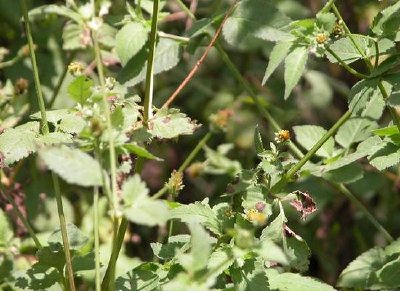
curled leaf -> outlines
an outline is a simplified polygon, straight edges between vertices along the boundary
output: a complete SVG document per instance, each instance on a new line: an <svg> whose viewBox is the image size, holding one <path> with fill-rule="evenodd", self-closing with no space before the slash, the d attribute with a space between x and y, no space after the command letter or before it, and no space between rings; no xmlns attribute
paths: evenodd
<svg viewBox="0 0 400 291"><path fill-rule="evenodd" d="M292 200L290 203L297 211L301 213L301 217L304 221L309 215L317 210L316 205L313 199L307 192L296 191L292 193L297 196L297 199Z"/></svg>

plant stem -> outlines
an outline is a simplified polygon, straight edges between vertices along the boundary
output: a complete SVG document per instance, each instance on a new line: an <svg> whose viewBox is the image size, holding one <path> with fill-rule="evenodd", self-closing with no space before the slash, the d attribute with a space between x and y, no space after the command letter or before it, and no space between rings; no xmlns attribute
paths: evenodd
<svg viewBox="0 0 400 291"><path fill-rule="evenodd" d="M128 225L129 224L126 218L122 217L121 221L113 248L111 254L109 263L101 285L101 290L107 291L111 291L115 290L115 286L113 277L116 275L111 273L115 272L115 268L116 264L123 242Z"/></svg>
<svg viewBox="0 0 400 291"><path fill-rule="evenodd" d="M63 210L63 206L60 186L59 184L59 180L55 173L52 172L52 177L54 188L57 205L58 213L60 222L60 226L62 237L64 248L66 263L69 290L76 290L74 281L72 265L72 261L69 249L69 245L68 236L65 217Z"/></svg>
<svg viewBox="0 0 400 291"><path fill-rule="evenodd" d="M12 66L17 63L17 62L23 58L23 56L19 54L18 53L15 57L7 61L1 62L0 63L0 69L4 69L4 68Z"/></svg>
<svg viewBox="0 0 400 291"><path fill-rule="evenodd" d="M41 114L41 131L45 134L49 133L49 128L47 123L47 119L44 99L43 97L39 75L39 71L37 66L36 57L34 50L34 46L31 31L29 19L27 6L25 0L20 0L25 26L29 49L32 66L37 97L38 102Z"/></svg>
<svg viewBox="0 0 400 291"><path fill-rule="evenodd" d="M71 62L75 56L76 54L75 50L74 52L72 52L67 60L62 73L61 74L55 87L51 98L49 102L47 107L50 108L52 108L56 99L58 95L60 90L68 71L68 67Z"/></svg>
<svg viewBox="0 0 400 291"><path fill-rule="evenodd" d="M212 131L209 131L199 142L196 146L187 157L180 167L179 167L177 172L183 173L183 172L189 165L194 159L200 151L205 145L209 140L212 137L213 133ZM156 199L162 196L166 193L168 189L167 184L165 184L157 193L152 196L153 199Z"/></svg>
<svg viewBox="0 0 400 291"><path fill-rule="evenodd" d="M152 112L153 108L152 107L153 97L154 67L154 60L156 47L157 27L159 8L159 4L160 0L153 0L153 10L151 28L149 46L149 52L147 60L147 65L145 87L144 110L144 122L147 123L148 119L152 117Z"/></svg>
<svg viewBox="0 0 400 291"><path fill-rule="evenodd" d="M354 37L341 15L341 14L334 3L331 7L333 11L336 16L341 22L346 33L359 53L360 53L370 71L372 71L374 67L371 62L370 60L362 49L356 41ZM393 107L392 107L387 103L388 108L393 121L396 125L399 130L400 130L400 119L397 113ZM381 81L380 81L378 87L379 85L379 89L385 100L389 97L388 94ZM379 46L378 49L376 50L379 50Z"/></svg>
<svg viewBox="0 0 400 291"><path fill-rule="evenodd" d="M264 107L259 101L256 96L254 91L248 82L244 79L235 65L230 59L220 44L216 43L216 47L226 65L236 79L248 93L255 103L257 107L260 112L272 125L276 131L279 131L281 128L278 123ZM337 184L331 183L341 193L347 197L352 201L358 201L354 203L364 214L377 229L383 233L385 237L389 239L390 235L386 229L381 225L379 223L363 204L362 204L348 189L346 193L343 192L347 189L345 185L341 184ZM289 146L290 150L300 159L304 159L304 155L300 149L290 140Z"/></svg>
<svg viewBox="0 0 400 291"><path fill-rule="evenodd" d="M94 187L93 207L94 217L93 216L94 222L94 239L95 261L95 289L96 291L100 291L101 289L100 267L99 246L100 245L99 238L99 189L98 187Z"/></svg>
<svg viewBox="0 0 400 291"><path fill-rule="evenodd" d="M162 108L166 108L170 106L170 105L175 99L178 95L183 89L187 85L197 72L201 65L205 60L212 48L215 44L216 43L218 38L222 31L222 29L225 23L228 18L232 13L234 10L236 6L237 0L235 0L229 9L226 13L222 21L211 40L209 44L200 58L192 69L186 77L177 88L171 95L163 105Z"/></svg>
<svg viewBox="0 0 400 291"><path fill-rule="evenodd" d="M38 101L41 114L41 130L42 134L48 134L49 130L46 113L45 104L42 92L40 80L39 75L39 71L37 66L36 59L28 14L27 6L25 0L20 0L24 18L25 26L32 65L34 80L37 96ZM75 286L72 267L68 238L66 223L64 214L63 209L62 200L58 177L52 171L52 177L54 189L55 193L62 236L66 263L67 272L69 284L69 290L75 291Z"/></svg>
<svg viewBox="0 0 400 291"><path fill-rule="evenodd" d="M272 126L275 131L280 131L282 128L261 103L257 97L256 94L248 82L243 77L239 71L236 66L231 60L220 44L217 42L215 46L222 59L234 77L245 90L249 95L252 99L257 108L261 114ZM290 149L295 153L298 158L302 158L303 156L302 152L300 151L294 143L290 141L289 144Z"/></svg>
<svg viewBox="0 0 400 291"><path fill-rule="evenodd" d="M394 239L389 233L376 219L368 210L355 196L347 187L342 184L338 185L332 183L333 186L342 193L353 203L359 208L370 221L385 237L389 242L393 242L395 240Z"/></svg>
<svg viewBox="0 0 400 291"><path fill-rule="evenodd" d="M345 63L334 51L327 46L326 49L346 70L352 74L362 79L368 78L368 76L364 74L360 73Z"/></svg>
<svg viewBox="0 0 400 291"><path fill-rule="evenodd" d="M14 212L23 224L26 229L33 240L35 244L35 245L38 249L42 248L42 246L39 240L29 222L25 217L21 211L11 195L10 195L1 182L0 183L0 189L3 193L7 200L12 204Z"/></svg>

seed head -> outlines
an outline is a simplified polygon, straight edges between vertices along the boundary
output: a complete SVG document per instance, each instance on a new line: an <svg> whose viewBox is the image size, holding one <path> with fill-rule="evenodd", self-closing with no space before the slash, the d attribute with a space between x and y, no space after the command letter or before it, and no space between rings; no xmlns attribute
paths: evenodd
<svg viewBox="0 0 400 291"><path fill-rule="evenodd" d="M171 174L171 176L167 184L168 189L171 194L175 196L179 194L180 191L184 188L183 181L183 176L182 172L174 170Z"/></svg>
<svg viewBox="0 0 400 291"><path fill-rule="evenodd" d="M328 37L323 33L319 33L318 35L317 33L316 39L317 43L321 45L325 43L328 39Z"/></svg>
<svg viewBox="0 0 400 291"><path fill-rule="evenodd" d="M78 76L82 75L84 69L84 65L82 63L78 62L73 62L68 65L68 72L74 76Z"/></svg>
<svg viewBox="0 0 400 291"><path fill-rule="evenodd" d="M262 225L266 223L267 219L266 215L264 213L260 212L256 209L250 209L246 211L245 212L247 220L254 223L258 225Z"/></svg>

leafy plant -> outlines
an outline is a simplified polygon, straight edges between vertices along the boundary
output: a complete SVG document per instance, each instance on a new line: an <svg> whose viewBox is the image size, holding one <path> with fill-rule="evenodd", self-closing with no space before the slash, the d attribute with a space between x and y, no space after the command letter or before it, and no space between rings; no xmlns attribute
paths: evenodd
<svg viewBox="0 0 400 291"><path fill-rule="evenodd" d="M13 85L9 78L0 90L0 143L1 193L6 207L0 211L0 285L7 290L335 290L333 286L340 288L395 290L400 287L398 243L375 216L353 192L376 186L367 183L368 175L399 177L390 171L400 163L400 121L397 110L399 89L397 49L400 7L397 2L388 6L376 15L367 34L352 34L333 0L328 1L313 17L298 17L272 0L215 1L211 15L199 11L200 20L194 14L197 1L192 1L190 10L182 1L137 1L123 5L106 1L67 1L65 5L44 5L28 11L25 0L20 0L28 47L22 47L14 59L5 62L0 49L0 68L11 68L29 54L36 94L29 97L26 80L20 79ZM336 283L331 277L326 284L312 272L313 254L326 265L323 249L315 244L315 235L305 232L302 224L314 221L326 204L342 200L314 192L333 190L344 195L376 231L376 236L388 246L376 246L360 255L343 270ZM263 85L273 89L272 78L282 82L278 95L287 103L301 101L301 96L325 96L327 100L315 106L319 111L332 97L330 82L340 87L337 82L314 68L323 61L336 69L340 66L355 78L351 88L345 89L348 110L327 129L325 124L298 124L288 130L281 127L275 114L284 121L290 117L261 94ZM48 98L48 89L41 80L45 72L39 65L41 53L34 43L31 25L40 25L44 20L62 23L58 37L60 48L69 58ZM237 99L211 91L206 77L197 82L193 79L211 56L223 63L229 77L220 79L232 84L231 77L246 96ZM270 57L260 86L244 78L227 51L250 55L262 50ZM186 135L196 140L196 144L180 165L167 161L171 158L161 149L171 145L171 141L186 143ZM197 86L193 93L209 94L213 99L205 107L191 96L181 105L192 114L171 106L191 82ZM146 169L152 163L177 169L168 171L165 184L151 185L149 177L157 172ZM55 230L37 227L41 211L51 218L56 206L59 219ZM178 6L187 17L185 30L168 24ZM184 60L199 58L181 82L176 82ZM21 199L26 188L37 200L33 204L41 210L26 206ZM132 258L129 246L143 239L140 245L141 260ZM268 134L260 120L255 120L254 115L264 118L274 135ZM196 187L205 194L199 200L194 196ZM31 240L17 232L25 228ZM187 188L191 199L182 199ZM240 158L240 151L246 151L247 159ZM304 81L314 88L301 88ZM47 199L52 196L56 199L53 205ZM30 184L30 174L38 184ZM386 110L393 121L386 121ZM204 149L203 157L193 162ZM18 262L19 257L31 259ZM298 2L285 1L290 6Z"/></svg>

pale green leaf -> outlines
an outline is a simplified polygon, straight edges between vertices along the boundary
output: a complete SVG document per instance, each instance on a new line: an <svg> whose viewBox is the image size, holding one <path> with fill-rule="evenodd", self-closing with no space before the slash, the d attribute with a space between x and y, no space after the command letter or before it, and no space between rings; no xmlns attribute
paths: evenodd
<svg viewBox="0 0 400 291"><path fill-rule="evenodd" d="M181 135L191 135L198 126L198 125L188 117L177 109L161 109L148 121L148 125L149 131L154 137L162 139L170 139L175 138Z"/></svg>
<svg viewBox="0 0 400 291"><path fill-rule="evenodd" d="M146 43L148 38L148 30L142 23L138 22L133 22L125 25L119 30L116 36L116 51L121 61L122 65L126 65L129 60L141 50Z"/></svg>
<svg viewBox="0 0 400 291"><path fill-rule="evenodd" d="M157 44L154 59L154 75L158 74L162 72L167 71L173 68L179 63L181 55L181 51L179 42L169 39L161 38ZM145 80L147 67L146 61L147 57L146 46L141 51L136 54L125 66L121 71L118 76L118 81L126 86L134 86L139 83Z"/></svg>
<svg viewBox="0 0 400 291"><path fill-rule="evenodd" d="M381 269L377 271L377 275L380 281L384 283L385 287L393 288L398 287L400 287L400 257L398 257L398 258L385 264Z"/></svg>
<svg viewBox="0 0 400 291"><path fill-rule="evenodd" d="M206 201L198 202L186 205L182 205L178 207L171 210L169 218L174 219L179 219L183 222L187 222L196 221L200 223L215 234L220 235L223 233L220 223L217 216L213 211Z"/></svg>
<svg viewBox="0 0 400 291"><path fill-rule="evenodd" d="M308 49L305 47L296 47L289 53L285 59L285 74L284 72L285 88L284 99L287 99L294 88L300 79L305 68L307 62L308 56Z"/></svg>
<svg viewBox="0 0 400 291"><path fill-rule="evenodd" d="M279 65L285 58L289 52L292 45L292 43L290 42L279 42L277 43L276 43L271 52L269 57L269 61L262 81L262 82L263 87L272 74Z"/></svg>
<svg viewBox="0 0 400 291"><path fill-rule="evenodd" d="M272 41L276 41L284 39L290 39L291 35L282 29L290 23L290 19L277 9L275 5L270 1L256 0L244 0L239 2L235 10L227 20L223 28L223 34L227 42L234 46L240 46L240 44L245 43L255 37L265 40Z"/></svg>
<svg viewBox="0 0 400 291"><path fill-rule="evenodd" d="M335 291L335 289L331 286L322 282L318 281L314 278L302 276L300 274L288 273L284 273L271 276L268 277L271 290L274 291L279 291L283 290L290 291Z"/></svg>
<svg viewBox="0 0 400 291"><path fill-rule="evenodd" d="M76 226L73 224L67 224L67 233L69 242L69 246L71 250L79 250L83 247L89 242L89 238ZM62 236L61 229L56 229L50 236L47 241L50 244L48 245L55 244L63 245L63 241Z"/></svg>
<svg viewBox="0 0 400 291"><path fill-rule="evenodd" d="M152 263L145 263L141 265L128 272L124 275L117 278L115 283L116 287L116 290L127 290L148 291L157 290L160 284L160 279L156 272L155 265Z"/></svg>
<svg viewBox="0 0 400 291"><path fill-rule="evenodd" d="M68 92L70 97L75 101L81 104L84 104L89 97L91 96L92 92L92 87L94 83L91 79L85 76L79 76L73 80L68 87Z"/></svg>
<svg viewBox="0 0 400 291"><path fill-rule="evenodd" d="M51 147L42 149L38 154L49 168L69 183L84 186L98 186L102 185L101 168L98 162L94 158L78 149L69 148L69 147L64 146L59 147Z"/></svg>
<svg viewBox="0 0 400 291"><path fill-rule="evenodd" d="M37 136L39 136L39 122L30 122L19 127L11 128L4 131L0 136L0 152L4 157L4 163L8 166L28 156L33 153L37 151Z"/></svg>
<svg viewBox="0 0 400 291"><path fill-rule="evenodd" d="M124 182L122 189L124 204L123 213L129 220L135 223L149 226L162 225L165 223L168 218L168 208L164 201L153 199L148 196L149 190L144 182L140 179L139 175L135 175Z"/></svg>
<svg viewBox="0 0 400 291"><path fill-rule="evenodd" d="M304 147L306 150L310 150L322 137L327 131L320 126L308 125L304 125L302 126L297 126L293 127L295 134L296 139L300 145ZM322 157L330 157L333 155L334 147L334 142L333 138L329 138L315 154Z"/></svg>
<svg viewBox="0 0 400 291"><path fill-rule="evenodd" d="M369 278L378 270L384 265L386 261L386 257L385 253L382 249L378 248L373 248L364 253L358 257L353 261L344 269L340 275L337 286L342 287L354 288L358 288L365 289L369 287Z"/></svg>
<svg viewBox="0 0 400 291"><path fill-rule="evenodd" d="M349 148L353 144L365 140L371 136L371 131L379 126L375 121L371 121L370 119L354 117L345 122L339 129L335 136L335 140L344 148Z"/></svg>
<svg viewBox="0 0 400 291"><path fill-rule="evenodd" d="M372 31L378 36L395 34L397 32L400 25L400 2L397 2L392 5L385 8L374 18L373 22Z"/></svg>

